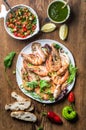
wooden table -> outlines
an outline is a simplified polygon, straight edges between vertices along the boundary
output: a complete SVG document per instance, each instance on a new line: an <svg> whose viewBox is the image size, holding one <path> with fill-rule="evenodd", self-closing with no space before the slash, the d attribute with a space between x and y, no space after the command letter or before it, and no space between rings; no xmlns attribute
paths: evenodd
<svg viewBox="0 0 86 130"><path fill-rule="evenodd" d="M69 32L67 40L65 41L60 40L58 33L59 27L61 25L57 25L57 28L55 32L44 34L46 33L40 33L32 38L24 41L15 40L8 35L5 30L4 25L3 19L0 19L0 62L1 60L0 67L0 117L0 130L17 130L15 129L22 130L37 130L38 126L43 126L44 130L58 130L56 129L63 130L86 130L86 69L86 19L86 1L84 0L70 0L71 11L71 15L70 19L67 23L69 27ZM47 39L45 38L56 40L60 42L66 46L72 52L76 62L76 65L78 69L77 77L74 89L73 90L75 94L76 101L75 102L75 108L78 114L78 119L75 123L71 123L62 118L64 122L62 126L56 125L57 124L52 124L46 117L42 117L42 116L41 112L51 110L57 113L62 117L61 112L63 107L69 104L67 100L67 98L62 102L50 105L44 105L35 101L31 100L35 106L35 114L36 114L38 118L38 122L34 124L35 123L28 123L21 121L16 120L11 118L10 116L10 112L5 111L4 106L5 108L5 104L14 101L11 97L11 95L10 95L12 91L15 91L23 96L25 96L20 90L17 85L15 75L13 75L13 70L15 70L16 65L17 57L22 48L24 47L31 42L38 39ZM46 23L47 14L47 10L48 4L53 0L20 0L16 1L8 0L11 6L13 6L17 4L23 4L28 5L35 9L38 14L40 22L40 26L41 26ZM14 59L13 64L11 68L7 70L7 73L13 85L12 87L9 86L4 76L4 68L3 61L5 56L11 51L15 51L17 54ZM3 2L4 1L0 0L0 5L3 3Z"/></svg>

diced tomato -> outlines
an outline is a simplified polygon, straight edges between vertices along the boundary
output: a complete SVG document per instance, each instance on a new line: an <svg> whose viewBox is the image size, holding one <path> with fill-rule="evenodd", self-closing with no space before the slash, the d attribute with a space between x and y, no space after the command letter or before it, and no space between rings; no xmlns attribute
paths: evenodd
<svg viewBox="0 0 86 130"><path fill-rule="evenodd" d="M33 25L32 28L32 30L35 30L36 29L36 25Z"/></svg>
<svg viewBox="0 0 86 130"><path fill-rule="evenodd" d="M17 38L18 37L18 33L16 32L14 32L14 34Z"/></svg>
<svg viewBox="0 0 86 130"><path fill-rule="evenodd" d="M6 22L6 25L9 26L10 22Z"/></svg>
<svg viewBox="0 0 86 130"><path fill-rule="evenodd" d="M23 35L20 37L24 38L27 36Z"/></svg>
<svg viewBox="0 0 86 130"><path fill-rule="evenodd" d="M23 24L22 27L26 27L26 24Z"/></svg>
<svg viewBox="0 0 86 130"><path fill-rule="evenodd" d="M10 23L8 26L8 27L13 28L15 27L14 24Z"/></svg>
<svg viewBox="0 0 86 130"><path fill-rule="evenodd" d="M34 15L32 15L32 19L34 19Z"/></svg>
<svg viewBox="0 0 86 130"><path fill-rule="evenodd" d="M16 19L14 19L14 22L18 22L18 20Z"/></svg>
<svg viewBox="0 0 86 130"><path fill-rule="evenodd" d="M28 23L27 21L24 21L23 24L24 25L26 26Z"/></svg>
<svg viewBox="0 0 86 130"><path fill-rule="evenodd" d="M30 35L30 31L29 29L26 33L25 31L25 36Z"/></svg>
<svg viewBox="0 0 86 130"><path fill-rule="evenodd" d="M19 21L15 22L19 25L21 25L21 22Z"/></svg>
<svg viewBox="0 0 86 130"><path fill-rule="evenodd" d="M23 27L23 31L26 32L27 30L27 28L25 27Z"/></svg>

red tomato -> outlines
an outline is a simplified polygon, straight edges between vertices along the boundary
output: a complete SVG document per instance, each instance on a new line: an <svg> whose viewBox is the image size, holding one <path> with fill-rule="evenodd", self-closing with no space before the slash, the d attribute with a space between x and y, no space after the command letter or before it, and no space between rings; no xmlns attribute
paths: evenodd
<svg viewBox="0 0 86 130"><path fill-rule="evenodd" d="M75 101L75 96L73 92L70 92L68 96L68 100L70 103L74 103Z"/></svg>

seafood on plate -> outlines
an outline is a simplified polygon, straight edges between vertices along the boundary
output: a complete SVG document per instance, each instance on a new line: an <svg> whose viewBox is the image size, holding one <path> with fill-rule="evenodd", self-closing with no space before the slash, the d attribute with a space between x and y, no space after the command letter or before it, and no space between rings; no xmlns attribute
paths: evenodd
<svg viewBox="0 0 86 130"><path fill-rule="evenodd" d="M66 53L62 47L57 44L51 43L53 44L46 44L43 46L42 47L41 43L34 42L31 47L31 52L29 52L26 54L25 52L21 53L21 56L23 60L23 64L21 70L22 78L23 88L29 92L34 93L40 97L40 99L45 100L54 100L58 99L58 98L64 89L68 87L68 85L72 83L75 77L76 66L75 68L72 64L71 66L71 60L67 53ZM71 72L73 69L73 77L71 76Z"/></svg>
<svg viewBox="0 0 86 130"><path fill-rule="evenodd" d="M44 47L42 48L40 43L34 43L32 46L32 53L30 54L26 54L22 53L21 56L28 62L34 65L40 65L45 62L47 57L49 53L49 49L47 49Z"/></svg>

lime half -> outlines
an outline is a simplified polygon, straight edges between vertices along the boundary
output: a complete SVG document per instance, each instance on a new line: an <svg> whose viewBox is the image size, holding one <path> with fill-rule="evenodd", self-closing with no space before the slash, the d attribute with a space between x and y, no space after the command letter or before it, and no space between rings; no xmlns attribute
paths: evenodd
<svg viewBox="0 0 86 130"><path fill-rule="evenodd" d="M59 36L61 40L65 40L67 38L68 34L68 26L65 24L64 24L60 26L59 32Z"/></svg>
<svg viewBox="0 0 86 130"><path fill-rule="evenodd" d="M56 29L56 25L53 23L46 23L48 24L44 24L41 29L42 32L51 32L55 30Z"/></svg>

